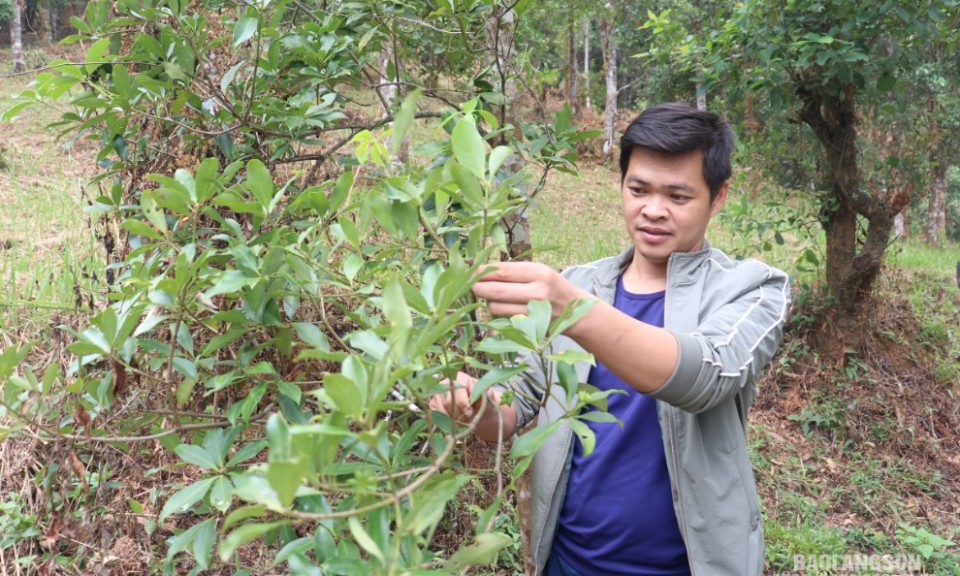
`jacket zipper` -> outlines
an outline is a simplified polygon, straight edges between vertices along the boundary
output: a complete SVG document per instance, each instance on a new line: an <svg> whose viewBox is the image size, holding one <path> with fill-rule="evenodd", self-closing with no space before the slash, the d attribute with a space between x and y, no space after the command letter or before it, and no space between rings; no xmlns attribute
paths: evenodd
<svg viewBox="0 0 960 576"><path fill-rule="evenodd" d="M550 502L547 509L548 514L544 514L544 519L539 528L539 537L537 543L532 543L534 555L533 560L535 570L540 565L539 560L540 545L543 539L550 510L555 495L555 491L551 495ZM571 445L573 440L573 436L571 431L570 441L568 442L561 461L563 463L560 470L560 476L562 476L567 466L567 459ZM555 490L559 489L559 476L554 484Z"/></svg>
<svg viewBox="0 0 960 576"><path fill-rule="evenodd" d="M671 454L673 460L676 479L676 486L678 497L678 507L679 515L678 522L680 526L685 543L689 542L687 535L687 528L683 511L683 500L680 476L680 465L676 450L675 437L675 425L673 411L673 407L668 406L667 411L669 423L669 439ZM691 576L696 575L691 561L690 566ZM690 557L688 550L688 561Z"/></svg>

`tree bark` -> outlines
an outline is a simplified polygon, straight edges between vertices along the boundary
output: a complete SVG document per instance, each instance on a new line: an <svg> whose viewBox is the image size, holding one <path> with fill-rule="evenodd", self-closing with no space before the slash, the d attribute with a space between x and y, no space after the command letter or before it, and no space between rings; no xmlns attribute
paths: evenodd
<svg viewBox="0 0 960 576"><path fill-rule="evenodd" d="M13 0L13 13L10 24L11 43L13 62L13 67L15 72L22 72L26 70L22 41L22 11L20 5L17 0Z"/></svg>
<svg viewBox="0 0 960 576"><path fill-rule="evenodd" d="M821 221L826 234L826 264L827 284L836 302L834 320L841 337L839 353L846 347L856 348L862 343L872 301L872 290L879 274L892 229L895 214L886 198L869 194L862 189L862 177L857 139L854 89L849 85L838 91L835 87L806 87L803 82L796 82L802 106L799 117L812 128L823 148L828 194L824 199L821 211ZM859 216L866 218L867 226L862 238L858 234Z"/></svg>
<svg viewBox="0 0 960 576"><path fill-rule="evenodd" d="M898 239L906 237L906 222L905 217L902 211L895 216L894 221L894 237Z"/></svg>
<svg viewBox="0 0 960 576"><path fill-rule="evenodd" d="M579 73L577 60L576 39L576 19L571 10L568 32L568 65L567 88L567 99L574 118L580 118L579 93Z"/></svg>
<svg viewBox="0 0 960 576"><path fill-rule="evenodd" d="M49 43L51 44L56 41L57 37L58 19L58 11L51 1L51 3L47 10L47 30L49 34Z"/></svg>
<svg viewBox="0 0 960 576"><path fill-rule="evenodd" d="M617 109L617 97L618 93L617 80L617 47L616 32L612 14L600 20L600 37L604 60L606 96L605 103L604 138L602 153L605 158L610 158L613 154L615 143L615 133Z"/></svg>
<svg viewBox="0 0 960 576"><path fill-rule="evenodd" d="M935 163L931 173L931 186L928 199L927 216L925 228L925 238L928 244L935 246L940 246L942 237L945 232L946 224L946 183L947 163L942 144L935 149L933 159Z"/></svg>
<svg viewBox="0 0 960 576"><path fill-rule="evenodd" d="M698 111L707 111L707 98L705 89L702 82L698 81L695 83L696 99L696 105Z"/></svg>
<svg viewBox="0 0 960 576"><path fill-rule="evenodd" d="M399 94L399 73L398 64L395 60L395 48L393 43L387 43L384 50L380 55L379 70L381 87L379 89L384 106L384 113L387 117L392 114L395 107L394 104ZM401 165L406 163L409 156L409 138L405 135L397 150L395 162ZM392 128L393 122L388 125ZM388 146L392 145L388 141Z"/></svg>
<svg viewBox="0 0 960 576"><path fill-rule="evenodd" d="M49 46L53 44L53 37L52 18L53 8L51 7L45 10L40 7L38 7L36 11L36 17L42 40L45 45Z"/></svg>
<svg viewBox="0 0 960 576"><path fill-rule="evenodd" d="M512 55L514 44L514 31L516 23L516 17L513 10L506 10L501 7L497 7L491 13L487 20L486 32L487 48L490 55L489 63L492 67L496 80L496 86L505 97L507 103L499 107L499 122L503 126L511 123L510 114L510 105L518 94L516 79L510 68L510 59ZM506 144L506 135L504 132L500 137L498 144Z"/></svg>
<svg viewBox="0 0 960 576"><path fill-rule="evenodd" d="M585 87L584 86L585 98L585 108L587 109L591 108L590 83L589 54L590 24L589 19L585 19L583 26L584 49L583 56L583 68Z"/></svg>
<svg viewBox="0 0 960 576"><path fill-rule="evenodd" d="M513 11L498 7L493 10L487 20L486 31L486 45L490 56L489 63L492 67L497 81L497 88L504 94L506 103L499 107L499 120L502 127L512 123L516 128L520 122L513 122L513 103L518 94L517 83L511 68L511 59L513 52L516 17ZM529 202L503 221L507 237L508 253L512 259L531 260L530 252L531 224L529 218ZM518 173L523 167L522 159L516 154L501 167L509 175ZM491 145L508 145L507 133L503 131Z"/></svg>

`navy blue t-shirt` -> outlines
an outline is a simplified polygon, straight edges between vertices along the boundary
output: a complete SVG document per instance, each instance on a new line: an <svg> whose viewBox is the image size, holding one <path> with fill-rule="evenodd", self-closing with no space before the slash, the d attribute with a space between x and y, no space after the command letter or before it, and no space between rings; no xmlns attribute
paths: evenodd
<svg viewBox="0 0 960 576"><path fill-rule="evenodd" d="M675 514L655 400L634 390L599 362L590 372L589 383L601 389L618 388L628 393L609 395L608 411L624 424L586 422L596 435L595 451L584 458L582 444L576 439L566 494L552 551L585 576L627 575L636 576L688 576L690 572L685 548ZM618 283L614 306L619 310L650 325L663 327L665 292L649 294L633 294L624 290L621 277Z"/></svg>

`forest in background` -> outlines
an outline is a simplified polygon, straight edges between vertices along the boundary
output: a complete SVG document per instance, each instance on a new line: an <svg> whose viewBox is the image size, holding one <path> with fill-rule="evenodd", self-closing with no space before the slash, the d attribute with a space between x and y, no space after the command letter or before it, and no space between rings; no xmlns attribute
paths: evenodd
<svg viewBox="0 0 960 576"><path fill-rule="evenodd" d="M42 327L28 321L30 295L14 281L3 306L21 311L4 317L0 422L4 450L30 449L37 466L0 478L7 517L0 553L12 573L148 570L357 574L449 573L492 562L501 574L521 571L517 485L544 433L527 434L491 458L454 424L423 417L424 399L442 388L440 378L468 368L490 386L514 375L497 360L527 348L560 367L576 358L547 358L546 345L578 311L556 323L532 311L529 319L478 321L468 288L472 270L505 254L523 259L548 244L580 257L572 238L539 236L540 230L577 224L557 206L591 204L581 182L616 188L596 173L613 171L618 131L647 103L679 99L727 116L739 135L737 203L726 207L719 246L774 261L794 274L798 300L785 349L764 381L751 448L765 500L770 570L791 568L791 555L891 551L923 554L930 574L956 571L957 460L943 447L957 443L958 303L951 273L960 227L960 176L955 161L959 112L956 2L881 2L869 6L797 1L775 9L760 3L678 2L584 6L573 2L317 3L96 2L85 5L63 47L39 50L43 37L27 38L32 82L0 107L8 123L52 105L61 141L88 148L95 164L84 190L99 251L73 301L90 312L67 314ZM120 534L144 534L147 541L119 551ZM913 264L928 254L945 254L934 267ZM579 258L543 254L562 267ZM936 292L902 291L903 285L939 287ZM147 471L148 484L130 481L133 470ZM602 401L581 389L581 403ZM859 477L842 467L862 463ZM894 239L915 238L904 250Z"/></svg>

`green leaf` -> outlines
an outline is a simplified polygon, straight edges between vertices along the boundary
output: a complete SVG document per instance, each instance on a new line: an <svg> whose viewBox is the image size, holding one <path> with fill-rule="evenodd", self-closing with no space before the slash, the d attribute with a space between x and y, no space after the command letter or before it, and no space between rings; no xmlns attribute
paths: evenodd
<svg viewBox="0 0 960 576"><path fill-rule="evenodd" d="M142 221L130 218L124 221L121 225L122 228L138 236L155 240L163 240L164 236L158 231L144 222Z"/></svg>
<svg viewBox="0 0 960 576"><path fill-rule="evenodd" d="M583 447L583 454L585 457L590 455L595 448L596 440L594 433L587 425L579 420L569 420L569 422L574 432L580 440Z"/></svg>
<svg viewBox="0 0 960 576"><path fill-rule="evenodd" d="M458 163L466 168L478 179L484 178L485 143L480 135L475 122L472 116L463 116L452 131L451 139L454 155Z"/></svg>
<svg viewBox="0 0 960 576"><path fill-rule="evenodd" d="M88 74L93 72L102 65L98 63L103 61L110 44L110 37L103 37L90 46L86 53L86 61L91 63L84 66Z"/></svg>
<svg viewBox="0 0 960 576"><path fill-rule="evenodd" d="M517 342L495 338L487 337L476 347L476 350L491 354L506 354L523 352L530 349L529 347Z"/></svg>
<svg viewBox="0 0 960 576"><path fill-rule="evenodd" d="M555 120L555 132L560 133L564 132L569 129L571 121L572 113L569 103L565 103L563 108L556 113Z"/></svg>
<svg viewBox="0 0 960 576"><path fill-rule="evenodd" d="M51 363L45 370L40 385L40 392L44 394L49 393L53 385L53 384L60 375L60 369L59 365L55 363Z"/></svg>
<svg viewBox="0 0 960 576"><path fill-rule="evenodd" d="M393 127L391 137L391 152L396 156L408 131L413 122L419 97L421 93L420 89L415 89L405 98L394 118Z"/></svg>
<svg viewBox="0 0 960 576"><path fill-rule="evenodd" d="M454 498L462 487L473 478L469 475L450 471L435 476L422 488L416 501L418 505L411 510L412 522L412 527L415 534L420 535L434 528L442 519L447 503Z"/></svg>
<svg viewBox="0 0 960 576"><path fill-rule="evenodd" d="M568 401L572 401L577 394L579 381L576 371L573 365L564 362L560 362L554 364L561 387L565 391Z"/></svg>
<svg viewBox="0 0 960 576"><path fill-rule="evenodd" d="M474 210L481 210L485 205L484 193L479 180L469 169L458 163L452 163L450 166L451 175L458 186L468 207Z"/></svg>
<svg viewBox="0 0 960 576"><path fill-rule="evenodd" d="M262 516L268 510L264 505L253 505L241 506L229 514L224 520L221 530L225 532L240 522L249 518Z"/></svg>
<svg viewBox="0 0 960 576"><path fill-rule="evenodd" d="M294 460L280 461L271 461L268 465L265 472L267 480L271 487L275 491L282 506L287 508L291 506L302 481L310 469L309 459L302 457Z"/></svg>
<svg viewBox="0 0 960 576"><path fill-rule="evenodd" d="M292 400L293 400L298 406L302 397L302 389L294 383L286 381L279 381L277 384L279 393Z"/></svg>
<svg viewBox="0 0 960 576"><path fill-rule="evenodd" d="M522 373L529 368L525 365L505 367L495 368L487 372L475 383L469 400L472 403L479 399L492 385L505 383L517 375Z"/></svg>
<svg viewBox="0 0 960 576"><path fill-rule="evenodd" d="M507 146L498 146L490 152L488 163L488 169L489 177L493 178L506 160L515 153L513 149Z"/></svg>
<svg viewBox="0 0 960 576"><path fill-rule="evenodd" d="M220 87L222 92L226 93L228 88L235 78L239 70L248 64L247 60L242 60L230 68L222 77L220 83Z"/></svg>
<svg viewBox="0 0 960 576"><path fill-rule="evenodd" d="M351 516L348 520L349 529L356 543L372 556L377 558L382 565L385 561L383 553L355 516Z"/></svg>
<svg viewBox="0 0 960 576"><path fill-rule="evenodd" d="M139 336L150 331L169 317L161 314L148 314L135 330L132 335L135 337Z"/></svg>
<svg viewBox="0 0 960 576"><path fill-rule="evenodd" d="M85 329L79 333L78 338L81 342L94 346L104 353L109 353L111 348L109 343L100 329L92 326Z"/></svg>
<svg viewBox="0 0 960 576"><path fill-rule="evenodd" d="M614 415L608 412L597 410L591 410L581 414L578 418L581 420L599 423L618 423L622 426L622 422L617 419Z"/></svg>
<svg viewBox="0 0 960 576"><path fill-rule="evenodd" d="M222 540L219 549L219 555L222 561L226 562L232 556L236 549L273 530L289 525L289 521L279 521L275 522L260 524L249 524L239 527Z"/></svg>
<svg viewBox="0 0 960 576"><path fill-rule="evenodd" d="M352 417L357 419L361 418L365 404L365 395L363 390L351 379L341 374L331 373L324 376L324 390L340 411Z"/></svg>
<svg viewBox="0 0 960 576"><path fill-rule="evenodd" d="M512 539L507 535L499 533L482 533L477 536L475 542L457 551L444 565L445 570L452 573L458 573L468 566L481 564L485 565L493 562L496 558L499 551L511 543Z"/></svg>
<svg viewBox="0 0 960 576"><path fill-rule="evenodd" d="M253 286L258 280L258 278L248 276L243 272L239 270L226 270L220 276L215 285L205 292L207 299L217 295L238 292L242 287Z"/></svg>
<svg viewBox="0 0 960 576"><path fill-rule="evenodd" d="M196 380L198 376L196 364L188 359L181 356L175 356L172 360L172 364L175 370L181 374L186 378Z"/></svg>
<svg viewBox="0 0 960 576"><path fill-rule="evenodd" d="M553 322L550 329L551 339L557 335L561 334L586 315L590 309L598 301L591 299L578 299L573 302L568 304L560 314Z"/></svg>
<svg viewBox="0 0 960 576"><path fill-rule="evenodd" d="M251 442L239 450L231 457L227 463L227 467L230 468L254 457L260 453L268 444L266 440L262 439L255 442Z"/></svg>
<svg viewBox="0 0 960 576"><path fill-rule="evenodd" d="M209 567L213 546L216 539L216 532L215 519L211 518L201 523L198 528L193 539L192 552L197 562L199 568L205 570Z"/></svg>
<svg viewBox="0 0 960 576"><path fill-rule="evenodd" d="M179 444L174 451L180 458L189 463L209 470L217 469L218 465L215 457L202 447L190 444Z"/></svg>
<svg viewBox="0 0 960 576"><path fill-rule="evenodd" d="M274 195L275 188L272 176L266 166L259 159L253 159L248 162L247 167L247 176L246 187L257 200L260 206L266 211L269 207Z"/></svg>
<svg viewBox="0 0 960 576"><path fill-rule="evenodd" d="M520 436L513 444L510 451L511 458L517 459L534 454L539 447L559 428L563 421L556 421L546 426L538 426Z"/></svg>
<svg viewBox="0 0 960 576"><path fill-rule="evenodd" d="M211 489L210 494L210 505L222 512L226 512L230 507L232 503L233 493L233 485L227 477L223 476L218 476Z"/></svg>
<svg viewBox="0 0 960 576"><path fill-rule="evenodd" d="M172 495L164 505L158 518L158 522L162 523L169 515L185 512L195 503L203 498L208 492L216 478L214 477L208 477L200 480L180 490Z"/></svg>
<svg viewBox="0 0 960 576"><path fill-rule="evenodd" d="M0 381L9 377L17 366L21 363L36 342L30 342L21 347L13 346L6 347L0 355Z"/></svg>
<svg viewBox="0 0 960 576"><path fill-rule="evenodd" d="M210 518L193 526L177 535L167 539L167 560L171 559L181 552L191 549L199 564L207 562L201 567L205 569L209 563L209 553L215 537L216 518Z"/></svg>
<svg viewBox="0 0 960 576"><path fill-rule="evenodd" d="M237 23L234 29L234 47L236 47L248 40L255 34L259 25L259 18L255 16L245 16L237 21Z"/></svg>
<svg viewBox="0 0 960 576"><path fill-rule="evenodd" d="M381 301L382 308L386 319L394 330L407 330L412 327L412 320L410 314L410 310L405 299L400 283L396 280L392 280L386 285Z"/></svg>
<svg viewBox="0 0 960 576"><path fill-rule="evenodd" d="M593 355L587 352L579 350L568 349L558 354L552 354L547 356L546 359L551 362L559 362L572 365L581 362L585 362L595 367L595 359Z"/></svg>
<svg viewBox="0 0 960 576"><path fill-rule="evenodd" d="M272 458L280 460L285 460L289 458L290 440L289 428L286 422L280 414L274 412L268 419L266 427L266 433Z"/></svg>
<svg viewBox="0 0 960 576"><path fill-rule="evenodd" d="M311 323L295 323L294 326L298 335L303 342L315 348L327 351L330 351L329 341L323 332L315 325Z"/></svg>

